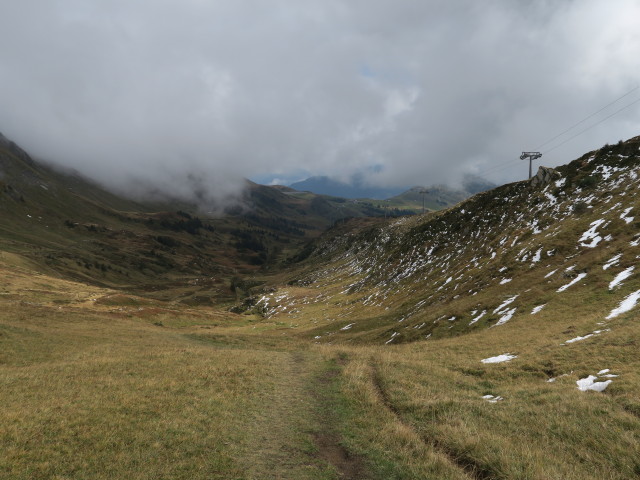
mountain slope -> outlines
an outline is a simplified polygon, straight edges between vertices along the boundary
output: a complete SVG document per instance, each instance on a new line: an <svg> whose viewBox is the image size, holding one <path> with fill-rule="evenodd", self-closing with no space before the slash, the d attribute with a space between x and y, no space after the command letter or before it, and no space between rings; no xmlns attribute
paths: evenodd
<svg viewBox="0 0 640 480"><path fill-rule="evenodd" d="M384 211L366 203L310 194L303 194L247 182L245 192L221 214L205 213L196 205L155 192L153 201L135 201L114 194L76 173L59 171L34 160L17 145L0 134L0 249L26 256L48 273L112 288L125 288L149 295L177 296L189 301L194 296L208 303L214 298L236 298L229 287L232 277L271 268L283 259L291 256L303 245L318 235L334 222L351 216L384 215ZM195 278L200 279L196 294L185 292L182 286Z"/></svg>
<svg viewBox="0 0 640 480"><path fill-rule="evenodd" d="M400 219L360 218L340 222L296 256L300 261L284 270L260 270L245 263L245 278L234 278L240 296L262 287L263 294L247 298L240 316L210 301L221 277L199 274L223 268L215 248L227 248L227 270L243 254L258 255L261 242L277 232L268 223L312 206L304 198L284 199L270 190L248 190L246 203L254 208L232 212L214 226L183 211L117 211L77 197L74 215L95 215L95 223L64 225L64 210L50 209L51 217L33 218L32 210L57 200L27 172L24 182L14 177L0 199L3 219L0 232L0 269L5 280L0 290L0 448L7 455L0 470L11 478L100 478L108 470L111 478L337 478L479 480L500 479L627 480L640 474L640 377L637 262L640 255L640 231L637 223L640 138L591 153L555 172L542 169L539 180L508 185L480 194L449 210ZM174 265L146 269L117 290L94 285L107 282L95 267L85 273L91 286L58 278L58 257L51 258L50 275L42 274L43 254L122 255L125 261L141 260L152 240ZM318 216L299 214L310 222L287 233L293 251ZM211 266L189 260L196 250Z"/></svg>
<svg viewBox="0 0 640 480"><path fill-rule="evenodd" d="M344 183L330 178L326 176L315 176L302 181L291 184L290 187L299 191L307 191L322 195L327 195L352 199L363 198L377 199L378 200L388 198L399 194L405 189L401 188L383 188L365 185L360 178L356 176L351 179L351 183Z"/></svg>
<svg viewBox="0 0 640 480"><path fill-rule="evenodd" d="M453 206L462 201L468 198L471 194L465 191L453 189L443 186L427 187L414 187L398 195L388 199L388 204L393 207L402 208L410 208L417 213L422 212L423 205L426 211L434 211Z"/></svg>
<svg viewBox="0 0 640 480"><path fill-rule="evenodd" d="M511 184L477 195L447 211L390 221L356 220L333 229L316 243L289 282L244 304L262 316L260 327L279 326L283 335L308 341L322 351L335 352L345 360L344 388L353 409L365 409L349 427L357 447L391 463L407 466L407 478L510 479L514 478L619 479L636 478L640 470L638 433L640 429L640 361L637 340L640 336L639 220L640 136L614 146L606 146L556 170L541 169L536 180Z"/></svg>
<svg viewBox="0 0 640 480"><path fill-rule="evenodd" d="M590 312L596 307L605 317L628 295L634 293L639 285L634 274L640 234L634 212L638 211L637 185L640 181L638 149L640 137L590 153L558 170L557 178L549 179L546 185L535 185L531 182L514 183L478 195L447 211L416 218L404 218L383 226L368 228L359 233L348 232L325 237L306 261L308 270L297 277L296 284L323 289L322 303L331 302L343 317L358 320L319 326L310 333L321 341L353 340L397 343L419 339L446 337L529 318L534 308L545 305L543 313L558 308L570 299L580 309ZM631 277L609 289L618 274ZM291 306L304 310L310 307L291 300ZM354 323L349 329L341 330L348 323Z"/></svg>

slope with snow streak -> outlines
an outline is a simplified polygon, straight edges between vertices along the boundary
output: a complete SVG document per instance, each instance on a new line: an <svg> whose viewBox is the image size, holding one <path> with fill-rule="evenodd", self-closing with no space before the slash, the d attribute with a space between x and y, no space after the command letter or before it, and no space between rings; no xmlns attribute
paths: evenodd
<svg viewBox="0 0 640 480"><path fill-rule="evenodd" d="M307 262L311 267L296 279L296 283L312 288L321 288L326 296L314 303L343 311L346 324L358 319L358 329L340 331L330 339L353 338L391 344L457 335L492 326L507 326L533 314L547 318L553 315L557 307L587 295L595 298L597 291L613 283L612 294L605 299L603 318L619 304L637 283L628 260L640 255L636 223L629 220L640 206L637 194L640 183L640 137L619 146L603 148L558 169L562 175L560 179L542 187L533 187L527 182L514 183L475 196L458 206L445 211L367 227L358 231L326 236L318 242ZM281 307L274 315L288 315ZM627 264L622 270L617 267L623 260ZM312 302L299 308L315 308Z"/></svg>

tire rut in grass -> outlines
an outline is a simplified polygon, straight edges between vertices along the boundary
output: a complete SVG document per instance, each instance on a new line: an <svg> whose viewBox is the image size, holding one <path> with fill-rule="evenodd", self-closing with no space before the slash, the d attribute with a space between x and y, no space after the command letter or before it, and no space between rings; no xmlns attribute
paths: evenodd
<svg viewBox="0 0 640 480"><path fill-rule="evenodd" d="M385 390L380 372L375 362L372 362L371 371L371 380L380 402L388 410L395 416L397 421L413 431L424 443L445 456L454 465L461 470L470 478L474 480L503 480L505 477L487 466L479 463L472 457L464 452L457 451L436 438L430 437L423 433L418 431L411 423L405 420L397 407L393 404L387 391Z"/></svg>
<svg viewBox="0 0 640 480"><path fill-rule="evenodd" d="M314 435L315 444L318 450L318 457L333 466L341 479L348 480L360 480L368 478L365 465L362 457L352 454L342 445L340 436L336 430L340 420L335 408L337 383L339 379L340 371L337 365L342 365L347 361L343 358L339 358L336 365L324 371L316 378L312 394L317 407L318 422L322 429Z"/></svg>

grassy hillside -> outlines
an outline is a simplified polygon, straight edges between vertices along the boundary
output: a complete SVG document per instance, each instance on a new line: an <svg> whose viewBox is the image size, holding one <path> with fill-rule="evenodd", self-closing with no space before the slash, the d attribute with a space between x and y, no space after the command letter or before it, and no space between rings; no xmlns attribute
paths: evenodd
<svg viewBox="0 0 640 480"><path fill-rule="evenodd" d="M460 190L456 190L442 186L436 186L432 187L415 187L399 195L393 197L387 200L388 207L410 211L414 213L423 213L423 206L425 211L436 211L456 205L469 197L470 193Z"/></svg>
<svg viewBox="0 0 640 480"><path fill-rule="evenodd" d="M478 195L447 211L373 225L355 221L353 229L334 230L318 241L288 285L246 303L267 321L289 324L293 335L358 358L345 371L352 398L372 409L362 422L363 435L380 427L371 418L387 417L392 426L382 438L372 435L367 446L381 452L395 452L397 461L426 474L427 467L402 448L411 438L415 449L425 444L454 463L473 478L634 478L640 470L635 453L638 449L640 381L636 339L640 333L635 305L640 296L640 283L636 273L640 234L637 220L640 138L592 152L564 167L544 186L522 181ZM605 391L579 390L590 386Z"/></svg>
<svg viewBox="0 0 640 480"><path fill-rule="evenodd" d="M148 294L161 290L166 292L162 298L173 298L184 293L175 289L189 281L199 282L207 292L185 296L185 302L209 302L235 298L229 289L232 277L267 269L292 255L302 246L336 221L350 216L383 215L383 211L367 205L349 204L343 199L315 196L299 197L275 188L248 183L242 198L235 204L227 207L224 215L211 216L196 206L168 198L163 201L140 203L112 194L93 182L73 173L63 173L36 162L17 145L0 137L0 249L30 257L44 272L107 287L122 288Z"/></svg>
<svg viewBox="0 0 640 480"><path fill-rule="evenodd" d="M399 219L363 218L339 222L301 251L301 243L320 233L307 198L278 199L288 191L253 189L255 219L239 211L214 224L183 211L151 211L133 204L105 209L100 200L80 197L69 226L49 196L53 183L40 187L41 170L15 170L0 200L4 220L0 234L0 403L0 479L162 478L201 479L628 479L640 476L640 376L637 261L640 256L640 224L637 220L640 137L589 153L549 174L543 185L522 181L477 195L448 210ZM273 242L288 261L285 269L252 265L246 255L255 239L245 232L274 232L277 218L306 222ZM138 269L135 263L154 240L163 256L175 264ZM73 265L64 253L83 259L106 258L124 274Z"/></svg>

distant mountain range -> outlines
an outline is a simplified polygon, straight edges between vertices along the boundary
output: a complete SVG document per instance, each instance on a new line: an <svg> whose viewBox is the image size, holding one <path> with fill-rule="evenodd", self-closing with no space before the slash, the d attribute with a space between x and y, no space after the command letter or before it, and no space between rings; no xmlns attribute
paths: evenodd
<svg viewBox="0 0 640 480"><path fill-rule="evenodd" d="M454 188L442 185L432 186L410 186L390 188L386 187L378 187L365 184L361 177L355 176L351 179L351 183L342 182L326 176L314 176L290 185L293 189L300 191L306 191L321 195L327 195L352 199L359 199L364 198L376 200L390 199L400 196L408 196L412 198L417 195L422 196L418 192L425 190L434 197L431 209L438 209L452 205L474 194L497 187L494 183L472 175L466 175L463 180L461 188ZM435 198L439 197L439 203Z"/></svg>
<svg viewBox="0 0 640 480"><path fill-rule="evenodd" d="M290 187L299 191L308 191L313 193L353 199L362 198L367 198L379 200L386 199L398 195L410 188L408 187L385 188L366 185L359 177L354 177L351 183L345 183L331 178L327 176L313 176L305 180L293 183Z"/></svg>

